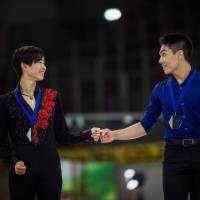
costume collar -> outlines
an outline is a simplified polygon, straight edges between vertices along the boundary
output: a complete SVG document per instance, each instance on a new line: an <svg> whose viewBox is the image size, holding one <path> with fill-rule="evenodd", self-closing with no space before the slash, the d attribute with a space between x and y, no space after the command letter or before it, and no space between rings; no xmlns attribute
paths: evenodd
<svg viewBox="0 0 200 200"><path fill-rule="evenodd" d="M38 88L36 88L35 92L36 102L35 107L33 113L30 113L30 112L25 104L22 99L19 84L18 84L16 88L13 92L13 94L15 97L17 101L17 102L27 117L33 126L35 123L38 111L41 98L41 90L38 86Z"/></svg>

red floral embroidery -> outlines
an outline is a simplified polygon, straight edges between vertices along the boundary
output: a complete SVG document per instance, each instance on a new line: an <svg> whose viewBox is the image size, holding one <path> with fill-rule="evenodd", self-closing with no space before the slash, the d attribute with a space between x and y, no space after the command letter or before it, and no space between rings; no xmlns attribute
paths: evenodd
<svg viewBox="0 0 200 200"><path fill-rule="evenodd" d="M42 102L42 106L46 108L47 110L52 111L55 106L55 103L51 101L45 101L47 102Z"/></svg>
<svg viewBox="0 0 200 200"><path fill-rule="evenodd" d="M40 119L37 124L38 129L39 128L46 129L48 125L48 119Z"/></svg>
<svg viewBox="0 0 200 200"><path fill-rule="evenodd" d="M38 113L38 116L35 124L33 130L32 140L34 144L38 144L39 143L38 132L38 128L41 128L45 130L48 126L49 124L49 120L51 116L55 106L55 102L53 101L57 94L57 92L50 89L46 89L44 93L44 97L41 103L42 105L42 107Z"/></svg>
<svg viewBox="0 0 200 200"><path fill-rule="evenodd" d="M56 95L55 92L56 94L56 92L50 89L46 89L44 96L44 99L49 100L53 100Z"/></svg>

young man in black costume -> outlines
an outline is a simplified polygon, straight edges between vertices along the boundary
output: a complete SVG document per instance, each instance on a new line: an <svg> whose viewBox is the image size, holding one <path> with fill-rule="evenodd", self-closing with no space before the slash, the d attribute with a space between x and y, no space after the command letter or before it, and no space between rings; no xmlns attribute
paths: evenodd
<svg viewBox="0 0 200 200"><path fill-rule="evenodd" d="M0 158L9 161L10 167L9 180L10 200L35 200L36 195L38 200L60 200L62 182L60 160L56 148L56 142L65 145L72 143L80 142L86 140L92 140L91 132L97 130L94 128L87 131L81 132L76 136L71 134L66 124L59 94L57 91L50 89L41 89L36 83L43 80L46 69L45 62L45 58L43 50L37 47L31 46L25 46L15 50L12 59L13 66L19 77L19 82L15 90L4 95L0 96L0 105L1 109L0 114ZM5 142L9 134L12 144L12 148Z"/></svg>

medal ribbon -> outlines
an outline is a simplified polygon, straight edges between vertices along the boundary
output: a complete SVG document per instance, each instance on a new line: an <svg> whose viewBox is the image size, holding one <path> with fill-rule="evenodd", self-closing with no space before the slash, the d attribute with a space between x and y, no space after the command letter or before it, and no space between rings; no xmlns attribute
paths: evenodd
<svg viewBox="0 0 200 200"><path fill-rule="evenodd" d="M27 116L32 125L34 125L36 120L37 115L39 107L39 105L41 97L41 91L40 87L38 90L38 94L37 95L35 107L32 115L31 113L30 113L20 98L21 98L18 94L18 89L16 88L13 92L14 95L18 103L24 112L26 116Z"/></svg>
<svg viewBox="0 0 200 200"><path fill-rule="evenodd" d="M177 112L180 105L186 92L188 89L188 88L196 73L196 70L193 70L191 75L186 83L185 88L184 86L181 92L177 101L176 103L175 98L175 96L173 92L172 83L172 79L169 81L170 95L172 103L172 106L175 114Z"/></svg>

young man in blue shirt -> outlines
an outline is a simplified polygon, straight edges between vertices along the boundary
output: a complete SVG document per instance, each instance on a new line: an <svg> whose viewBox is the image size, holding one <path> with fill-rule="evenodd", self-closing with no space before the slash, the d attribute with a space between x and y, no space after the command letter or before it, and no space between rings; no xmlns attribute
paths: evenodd
<svg viewBox="0 0 200 200"><path fill-rule="evenodd" d="M164 121L165 129L164 133L165 147L163 167L163 182L164 196L165 200L187 200L190 193L190 200L195 200L200 199L200 192L199 188L200 178L200 100L200 75L191 65L192 43L188 37L180 33L175 33L162 36L160 39L160 43L161 47L159 52L160 56L159 63L162 67L165 74L170 75L169 78L157 84L154 88L151 95L149 103L144 113L139 122L132 125L126 128L112 131L108 129L103 130L103 135L101 139L101 143L108 143L114 140L125 140L134 139L146 135L150 130L162 112ZM100 137L100 132L97 132L91 136L96 140Z"/></svg>

